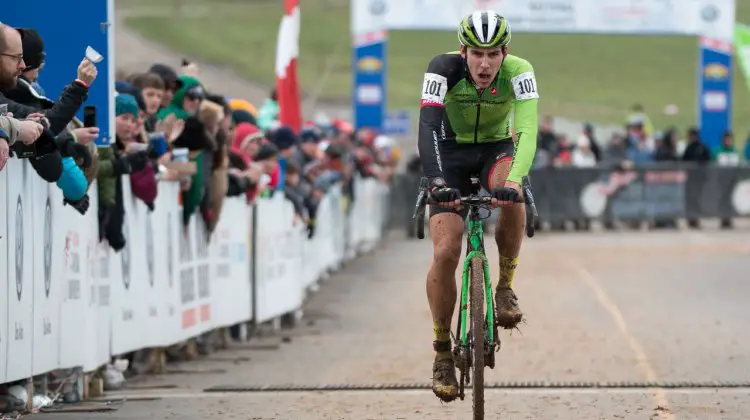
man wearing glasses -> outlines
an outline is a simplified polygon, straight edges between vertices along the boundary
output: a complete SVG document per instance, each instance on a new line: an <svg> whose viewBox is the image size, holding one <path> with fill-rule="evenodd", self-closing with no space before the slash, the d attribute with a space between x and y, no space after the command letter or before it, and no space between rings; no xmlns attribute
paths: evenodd
<svg viewBox="0 0 750 420"><path fill-rule="evenodd" d="M90 85L94 82L98 73L94 63L85 58L82 61L77 70L77 78L67 86L49 110L22 105L7 97L3 94L16 87L19 78L23 73L26 67L24 60L23 44L20 32L14 28L0 23L0 58L2 59L0 67L0 104L7 104L7 112L12 113L15 118L26 118L37 119L43 116L47 119L51 132L56 135L63 131L74 117L87 98Z"/></svg>
<svg viewBox="0 0 750 420"><path fill-rule="evenodd" d="M34 143L42 133L43 127L35 121L20 121L6 114L14 112L15 108L3 104L3 97L0 93L0 132L0 171L4 168L9 156L10 145L19 140L28 145ZM25 66L22 49L21 36L15 29L0 23L0 91L14 87Z"/></svg>

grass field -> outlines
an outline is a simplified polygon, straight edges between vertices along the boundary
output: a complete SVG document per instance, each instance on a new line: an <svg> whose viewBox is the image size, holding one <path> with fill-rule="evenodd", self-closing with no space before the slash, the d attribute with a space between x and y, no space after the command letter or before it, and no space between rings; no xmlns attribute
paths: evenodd
<svg viewBox="0 0 750 420"><path fill-rule="evenodd" d="M696 122L696 71L698 56L697 39L682 37L562 35L519 34L513 37L511 52L529 60L535 66L542 96L542 112L565 117L610 123L621 123L633 102L642 103L658 128L673 125L683 128ZM145 0L117 0L118 8L130 12L125 24L147 37L191 56L232 67L238 74L270 85L273 81L275 45L282 9L278 0L181 0L183 6L180 13L175 12L174 0L149 3ZM304 0L302 8L302 33L300 41L299 77L305 94L320 89L321 99L349 101L352 82L348 0ZM388 47L388 95L390 108L416 108L422 74L431 57L438 53L456 49L455 32L422 32L400 31L390 33ZM734 127L738 137L745 137L750 129L750 92L737 69L734 86ZM737 20L750 23L750 2L738 2ZM681 111L675 116L666 116L661 112L667 104L676 104Z"/></svg>

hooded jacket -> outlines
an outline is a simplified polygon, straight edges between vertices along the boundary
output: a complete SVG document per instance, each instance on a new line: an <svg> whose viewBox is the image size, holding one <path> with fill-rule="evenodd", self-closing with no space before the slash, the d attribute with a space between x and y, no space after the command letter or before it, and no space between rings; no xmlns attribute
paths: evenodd
<svg viewBox="0 0 750 420"><path fill-rule="evenodd" d="M171 114L175 114L176 118L184 120L191 116L183 109L183 102L186 92L190 89L201 85L197 78L189 76L181 75L177 78L182 84L178 91L174 95L169 106L161 109L157 114L157 120L162 120Z"/></svg>

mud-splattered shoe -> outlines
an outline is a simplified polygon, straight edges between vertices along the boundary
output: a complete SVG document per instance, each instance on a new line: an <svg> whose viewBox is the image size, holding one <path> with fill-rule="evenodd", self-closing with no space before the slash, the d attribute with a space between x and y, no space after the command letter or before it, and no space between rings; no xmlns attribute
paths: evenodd
<svg viewBox="0 0 750 420"><path fill-rule="evenodd" d="M433 381L432 390L437 397L444 402L451 402L457 398L459 391L458 383L455 370L455 365L453 359L445 359L441 360L435 360L433 366Z"/></svg>
<svg viewBox="0 0 750 420"><path fill-rule="evenodd" d="M496 288L495 300L496 304L496 310L495 321L497 325L505 329L514 329L523 319L523 314L518 304L518 300L515 294L511 288L502 286Z"/></svg>

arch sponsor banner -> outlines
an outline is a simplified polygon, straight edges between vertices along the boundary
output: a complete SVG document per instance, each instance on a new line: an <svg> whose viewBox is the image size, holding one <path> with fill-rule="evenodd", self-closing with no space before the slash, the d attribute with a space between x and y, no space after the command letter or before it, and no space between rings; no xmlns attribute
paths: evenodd
<svg viewBox="0 0 750 420"><path fill-rule="evenodd" d="M735 0L518 0L385 0L385 20L387 29L456 30L460 18L477 10L494 10L508 19L514 32L561 33L590 33L704 35L728 41L732 40L735 17ZM378 0L358 0L363 3L374 2Z"/></svg>

